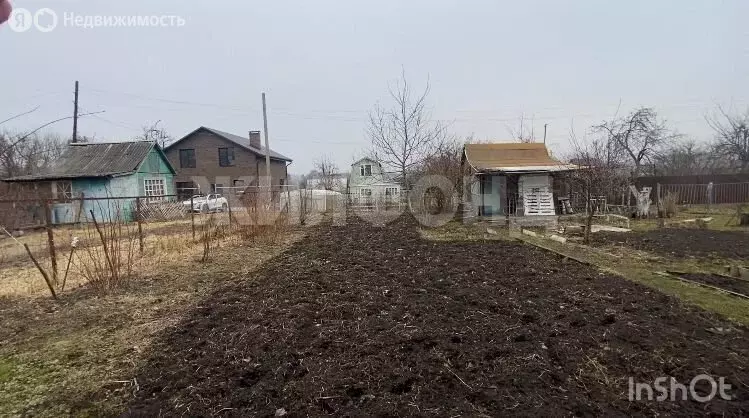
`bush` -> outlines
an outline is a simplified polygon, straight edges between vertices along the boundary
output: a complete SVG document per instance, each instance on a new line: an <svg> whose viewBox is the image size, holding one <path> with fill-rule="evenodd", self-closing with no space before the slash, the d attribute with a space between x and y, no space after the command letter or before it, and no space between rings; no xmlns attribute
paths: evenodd
<svg viewBox="0 0 749 418"><path fill-rule="evenodd" d="M678 194L673 192L669 192L662 198L662 212L661 217L665 217L670 218L674 216L678 211Z"/></svg>

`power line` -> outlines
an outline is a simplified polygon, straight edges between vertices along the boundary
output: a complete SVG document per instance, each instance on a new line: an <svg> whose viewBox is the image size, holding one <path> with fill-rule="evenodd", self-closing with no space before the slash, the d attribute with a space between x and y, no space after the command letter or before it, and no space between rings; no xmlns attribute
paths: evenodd
<svg viewBox="0 0 749 418"><path fill-rule="evenodd" d="M209 107L213 107L221 109L239 109L241 108L237 107L210 103L202 103L189 101L168 99L159 98L147 96L140 95L131 93L117 92L98 89L90 89L90 91L95 93L112 94L116 94L138 98L148 100L173 104L190 105L194 106ZM246 108L242 108L243 111Z"/></svg>
<svg viewBox="0 0 749 418"><path fill-rule="evenodd" d="M34 112L40 108L40 106L36 106L36 107L28 111L18 114L7 119L2 121L0 121L0 125L7 122L18 118Z"/></svg>
<svg viewBox="0 0 749 418"><path fill-rule="evenodd" d="M125 92L118 92L110 90L94 89L90 91L106 94L120 95L154 101L167 103L235 110L239 113L253 113L248 110L260 111L252 105L234 105L211 103L204 103L191 101L161 98ZM273 115L283 115L301 118L318 119L331 119L357 121L366 120L366 118L341 117L333 114L338 113L347 113L366 114L367 110L338 109L334 110L309 109L302 113L292 111L288 108L280 107L273 107ZM520 116L501 118L480 116L481 113L501 113L507 111L489 110L473 110L459 109L452 112L457 113L473 113L479 115L475 117L460 117L454 119L461 120L471 120L476 119L487 120L512 121ZM653 107L659 109L679 107L696 108L703 107L707 102L695 101L679 102ZM586 113L558 116L535 116L541 119L577 117L600 115L607 112L598 112L594 114ZM554 105L543 107L535 107L535 109L548 110L558 110L562 111L568 107L560 105ZM522 114L535 112L520 111ZM506 108L512 107L508 105Z"/></svg>

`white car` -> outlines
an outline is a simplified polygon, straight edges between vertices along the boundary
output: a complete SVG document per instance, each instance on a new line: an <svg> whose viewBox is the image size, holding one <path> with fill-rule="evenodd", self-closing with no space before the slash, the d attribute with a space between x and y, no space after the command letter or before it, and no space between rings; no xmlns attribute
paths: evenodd
<svg viewBox="0 0 749 418"><path fill-rule="evenodd" d="M192 211L206 213L220 211L228 211L228 202L226 198L217 194L211 194L207 195L194 195L191 200L187 200L182 203L188 211L192 202Z"/></svg>

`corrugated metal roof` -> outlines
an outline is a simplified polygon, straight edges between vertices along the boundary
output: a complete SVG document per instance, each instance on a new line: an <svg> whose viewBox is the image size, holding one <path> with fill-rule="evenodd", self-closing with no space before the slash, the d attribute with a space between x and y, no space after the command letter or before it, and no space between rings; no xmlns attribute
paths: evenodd
<svg viewBox="0 0 749 418"><path fill-rule="evenodd" d="M190 133L184 137L166 147L167 150L173 147L185 139L191 136L201 130L205 130L225 139L235 144L260 156L265 156L265 147L257 148L249 146L249 137L243 137L211 128L201 126L201 127ZM271 148L270 153L270 158L280 160L291 162L292 159L274 151Z"/></svg>
<svg viewBox="0 0 749 418"><path fill-rule="evenodd" d="M137 142L105 143L83 143L69 144L64 152L51 169L45 172L8 179L5 181L23 181L46 180L80 178L103 177L126 175L137 171L139 167L154 146L153 142L141 141Z"/></svg>
<svg viewBox="0 0 749 418"><path fill-rule="evenodd" d="M574 170L576 166L563 163L551 157L545 145L540 143L494 143L490 144L466 144L464 149L465 157L471 166L478 171L495 171L512 172L535 171L559 171Z"/></svg>

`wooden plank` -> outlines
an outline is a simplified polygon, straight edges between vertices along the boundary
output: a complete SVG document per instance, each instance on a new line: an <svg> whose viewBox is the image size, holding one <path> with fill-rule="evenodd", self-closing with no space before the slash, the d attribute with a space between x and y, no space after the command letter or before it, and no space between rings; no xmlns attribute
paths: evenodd
<svg viewBox="0 0 749 418"><path fill-rule="evenodd" d="M555 249L533 241L524 239L519 237L516 237L517 240L524 243L532 245L539 248L553 253L563 257L571 259L579 263L590 266L594 267L599 268L598 266L593 263L575 256L571 255L565 253Z"/></svg>
<svg viewBox="0 0 749 418"><path fill-rule="evenodd" d="M720 292L724 292L742 298L749 299L749 296L736 292L703 283L686 279L682 277L664 272L654 272L661 276L675 279L691 284L712 289Z"/></svg>

